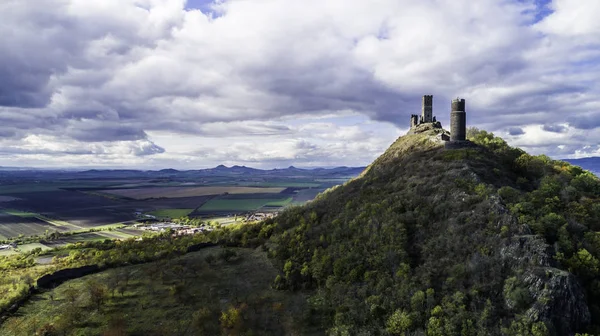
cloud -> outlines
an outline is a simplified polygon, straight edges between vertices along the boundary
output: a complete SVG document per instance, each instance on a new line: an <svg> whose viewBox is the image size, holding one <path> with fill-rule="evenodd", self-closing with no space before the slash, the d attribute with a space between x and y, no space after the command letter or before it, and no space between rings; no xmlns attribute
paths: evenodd
<svg viewBox="0 0 600 336"><path fill-rule="evenodd" d="M564 125L556 124L547 124L542 127L544 131L556 133L565 133L568 131L568 127Z"/></svg>
<svg viewBox="0 0 600 336"><path fill-rule="evenodd" d="M516 136L525 134L524 130L522 128L518 127L511 127L509 128L508 129L508 133L512 136Z"/></svg>
<svg viewBox="0 0 600 336"><path fill-rule="evenodd" d="M194 138L204 142L201 149L213 161L227 159L218 145L227 143L231 160L276 160L336 161L358 154L352 150L369 150L360 163L365 164L381 150L380 143L363 148L364 139L387 139L376 130L390 123L405 130L410 115L418 111L422 94L434 94L434 112L445 126L449 121L449 100L458 95L467 99L468 123L496 132L508 130L510 143L533 147L537 144L532 126L557 134L564 148L544 147L549 155L563 155L564 149L573 153L598 142L578 135L577 130L596 130L600 125L600 88L596 80L600 73L599 26L592 13L599 11L595 1L554 0L548 8L533 1L467 0L444 1L382 0L376 4L338 0L293 2L281 0L263 1L231 0L217 2L172 0L48 0L43 8L26 1L10 0L0 3L0 112L0 135L18 148L28 145L27 136L52 137L79 148L97 145L112 154L94 148L95 162L154 164L162 159L172 162L194 159L185 153L196 151L197 143L178 144L157 134ZM343 124L343 113L365 116L374 123ZM283 147L282 151L261 144L263 140ZM337 116L332 120L318 120L326 115ZM252 146L238 143L242 137Z"/></svg>

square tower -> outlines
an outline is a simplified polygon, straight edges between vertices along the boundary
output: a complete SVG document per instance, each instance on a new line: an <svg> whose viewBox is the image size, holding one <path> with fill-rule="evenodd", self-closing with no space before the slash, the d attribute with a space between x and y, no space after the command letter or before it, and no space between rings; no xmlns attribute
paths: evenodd
<svg viewBox="0 0 600 336"><path fill-rule="evenodd" d="M427 123L432 122L433 122L433 114L432 110L433 100L433 95L424 95L422 99L422 121Z"/></svg>

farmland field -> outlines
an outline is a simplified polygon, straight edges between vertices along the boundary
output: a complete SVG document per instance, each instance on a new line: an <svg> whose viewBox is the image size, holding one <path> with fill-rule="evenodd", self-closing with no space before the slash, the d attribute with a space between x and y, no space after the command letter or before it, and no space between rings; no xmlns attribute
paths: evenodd
<svg viewBox="0 0 600 336"><path fill-rule="evenodd" d="M265 204L264 206L269 207L284 207L291 203L293 199L294 198L290 197L289 198L277 200L278 201L272 201Z"/></svg>
<svg viewBox="0 0 600 336"><path fill-rule="evenodd" d="M158 210L150 212L149 214L161 218L179 218L187 215L194 211L194 209L161 209L163 210Z"/></svg>
<svg viewBox="0 0 600 336"><path fill-rule="evenodd" d="M208 202L201 207L197 212L209 212L213 211L218 212L228 211L235 212L253 211L258 209L270 203L275 202L281 202L281 199L215 199Z"/></svg>
<svg viewBox="0 0 600 336"><path fill-rule="evenodd" d="M15 238L21 235L25 236L42 235L48 230L53 232L57 230L62 231L67 231L67 229L63 227L58 227L33 216L25 217L18 216L0 211L0 240Z"/></svg>
<svg viewBox="0 0 600 336"><path fill-rule="evenodd" d="M217 195L226 193L235 194L264 193L278 193L286 189L282 187L258 188L260 187L238 187L234 186L224 187L217 187L209 186L207 187L163 187L147 188L125 189L117 189L101 190L101 192L139 200L151 198L174 198L200 196Z"/></svg>
<svg viewBox="0 0 600 336"><path fill-rule="evenodd" d="M126 237L122 231L104 231L109 227L127 227L141 221L145 222L155 220L142 215L151 214L162 220L184 216L210 218L244 214L261 209L268 211L278 211L291 204L302 204L327 188L358 174L360 169L345 168L327 169L285 169L263 170L240 167L219 166L213 169L182 171L168 169L159 171L115 170L62 171L56 170L28 170L0 171L0 240L11 240L18 243L31 242L41 238L30 238L48 233L77 233L68 239L75 241ZM102 233L89 234L89 229L103 229Z"/></svg>
<svg viewBox="0 0 600 336"><path fill-rule="evenodd" d="M138 236L142 236L144 232L140 230L123 228L107 231L89 232L83 233L79 233L62 237L46 244L50 247L54 247L61 246L71 243L75 243L89 241L102 241L108 239L117 239L119 240L131 238Z"/></svg>
<svg viewBox="0 0 600 336"><path fill-rule="evenodd" d="M29 252L37 248L39 248L43 250L47 250L52 249L48 246L40 243L31 243L29 244L19 245L18 247L19 251L24 252Z"/></svg>

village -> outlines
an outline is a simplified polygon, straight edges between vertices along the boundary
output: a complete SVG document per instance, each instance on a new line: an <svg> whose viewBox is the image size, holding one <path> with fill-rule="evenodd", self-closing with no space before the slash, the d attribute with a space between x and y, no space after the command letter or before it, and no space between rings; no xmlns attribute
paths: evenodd
<svg viewBox="0 0 600 336"><path fill-rule="evenodd" d="M15 243L11 243L9 244L4 244L0 245L0 251L5 250L13 249L17 248L17 244Z"/></svg>
<svg viewBox="0 0 600 336"><path fill-rule="evenodd" d="M223 220L219 220L203 222L198 226L191 225L179 222L178 218L170 221L159 222L155 216L138 214L148 219L158 221L153 223L137 224L133 226L141 230L161 233L170 230L174 236L191 235L198 233L212 231L218 227L236 224L258 222L274 217L279 213L275 212L254 212L241 216L230 214L225 217L219 218Z"/></svg>

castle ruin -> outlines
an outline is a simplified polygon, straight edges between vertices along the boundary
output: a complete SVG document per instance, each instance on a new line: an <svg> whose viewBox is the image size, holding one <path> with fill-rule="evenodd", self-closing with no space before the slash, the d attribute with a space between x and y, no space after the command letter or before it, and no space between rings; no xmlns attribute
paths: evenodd
<svg viewBox="0 0 600 336"><path fill-rule="evenodd" d="M411 129L425 123L432 123L437 125L437 127L441 128L441 124L438 123L435 116L433 116L433 95L424 95L422 98L422 103L421 116L415 114L411 115Z"/></svg>
<svg viewBox="0 0 600 336"><path fill-rule="evenodd" d="M466 139L466 118L465 99L457 98L451 101L450 126L450 134L442 128L441 123L437 121L435 116L433 116L433 95L424 95L422 98L422 103L421 116L415 114L411 115L410 124L411 128L409 133L418 133L432 129L440 129L439 139L445 142L445 147L449 149L468 147L472 146L472 143Z"/></svg>

